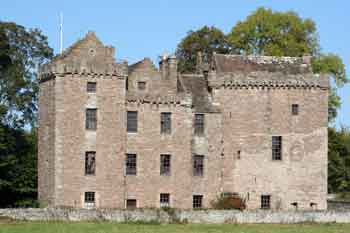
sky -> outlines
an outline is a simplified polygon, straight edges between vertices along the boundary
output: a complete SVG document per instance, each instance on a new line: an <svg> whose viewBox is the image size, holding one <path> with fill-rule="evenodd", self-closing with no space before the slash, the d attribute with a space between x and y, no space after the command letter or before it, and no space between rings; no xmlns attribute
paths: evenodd
<svg viewBox="0 0 350 233"><path fill-rule="evenodd" d="M144 1L128 0L121 1L117 0L62 0L58 1L48 0L1 0L0 7L0 21L11 21L29 28L39 28L48 38L49 44L58 54L59 50L59 13L63 12L63 30L64 38L63 43L65 48L84 36L89 31L95 31L98 37L107 45L116 47L116 59L126 59L130 64L149 56L156 64L158 56L164 53L173 53L177 45L189 30L195 30L205 25L218 27L227 34L237 22L244 19L258 7L267 7L277 11L285 11L292 10L298 13L301 17L313 19L317 26L322 51L338 54L342 58L349 76L350 38L350 29L349 25L350 19L350 1L342 0L325 1L295 0L284 1L278 0L263 1L251 0L247 1L221 0L148 0ZM350 127L350 83L337 91L342 100L342 106L338 113L335 124L338 128L342 125Z"/></svg>

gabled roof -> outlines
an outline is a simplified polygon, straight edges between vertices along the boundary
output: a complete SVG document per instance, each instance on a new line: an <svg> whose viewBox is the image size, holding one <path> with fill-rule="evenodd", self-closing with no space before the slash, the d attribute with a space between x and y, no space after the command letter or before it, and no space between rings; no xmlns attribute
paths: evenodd
<svg viewBox="0 0 350 233"><path fill-rule="evenodd" d="M143 70L148 69L153 70L157 70L156 66L154 64L150 58L147 57L142 60L135 63L129 66L129 72L131 72L135 70Z"/></svg>

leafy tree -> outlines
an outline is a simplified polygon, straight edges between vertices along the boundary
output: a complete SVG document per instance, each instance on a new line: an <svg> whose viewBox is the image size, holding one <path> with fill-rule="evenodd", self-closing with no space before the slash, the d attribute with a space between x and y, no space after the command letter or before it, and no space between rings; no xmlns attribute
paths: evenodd
<svg viewBox="0 0 350 233"><path fill-rule="evenodd" d="M228 39L233 48L233 52L240 54L251 54L273 56L302 56L306 54L316 54L318 47L318 41L315 23L310 19L303 19L293 12L273 12L271 9L259 8L257 10L247 17L245 21L239 22L234 26L228 36Z"/></svg>
<svg viewBox="0 0 350 233"><path fill-rule="evenodd" d="M341 104L340 99L336 92L338 88L348 81L345 74L345 67L340 57L333 54L323 54L321 53L318 39L316 25L311 19L303 19L294 12L275 12L270 9L259 8L244 20L246 21L239 22L234 26L228 36L228 40L234 52L240 54L247 54L275 56L294 56L313 55L312 66L314 73L328 73L333 80L335 84L329 96L329 122L335 119L337 111Z"/></svg>
<svg viewBox="0 0 350 233"><path fill-rule="evenodd" d="M35 126L36 120L38 85L36 75L38 66L52 57L53 53L52 49L48 45L47 38L37 29L32 29L28 30L21 26L14 23L4 22L0 22L0 197L0 207L32 206L36 202L37 192L37 172L36 168L37 154L36 142L37 144L36 127L28 127L26 131L23 127L29 124Z"/></svg>
<svg viewBox="0 0 350 233"><path fill-rule="evenodd" d="M328 135L329 133L329 138L328 151L329 149L328 158L328 191L331 193L350 193L350 133L349 129L343 127L338 131L333 128L329 128Z"/></svg>
<svg viewBox="0 0 350 233"><path fill-rule="evenodd" d="M37 134L35 129L29 132L18 128L12 128L7 125L0 124L0 203L0 207L11 207L33 205L35 202L37 195L37 173L36 169L37 165Z"/></svg>
<svg viewBox="0 0 350 233"><path fill-rule="evenodd" d="M38 90L38 86L36 76L37 67L48 59L53 56L53 50L48 46L47 37L42 34L40 30L36 29L26 29L22 26L13 23L0 21L0 97L0 119L3 124L9 124L15 127L21 127L27 123L34 124L36 119L37 105L36 105Z"/></svg>
<svg viewBox="0 0 350 233"><path fill-rule="evenodd" d="M179 61L179 72L194 72L196 67L197 55L198 51L202 53L204 61L210 62L213 52L221 53L224 54L229 53L230 49L228 42L224 33L220 29L213 27L204 26L198 30L194 31L189 31L187 35L179 44L176 51L176 55Z"/></svg>

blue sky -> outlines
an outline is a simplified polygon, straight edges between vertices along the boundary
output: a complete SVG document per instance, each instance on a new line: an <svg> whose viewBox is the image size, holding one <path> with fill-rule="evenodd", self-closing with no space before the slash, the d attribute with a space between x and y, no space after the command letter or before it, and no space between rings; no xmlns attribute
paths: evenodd
<svg viewBox="0 0 350 233"><path fill-rule="evenodd" d="M197 29L204 25L212 25L220 28L225 32L229 32L238 20L243 20L258 7L263 6L282 11L291 10L296 11L300 16L312 18L316 22L320 38L320 43L323 51L335 53L341 56L347 68L347 75L349 73L350 37L349 25L350 19L349 9L350 2L344 0L322 1L292 0L288 1L275 0L267 1L238 1L202 0L198 1L182 0L153 0L141 1L129 0L125 1L87 0L62 0L58 1L42 0L34 0L28 1L12 0L10 1L2 1L0 5L0 20L13 21L24 26L40 28L48 37L50 45L57 53L59 49L59 12L63 11L64 19L64 47L68 46L81 37L89 30L93 30L104 43L116 47L116 59L126 59L132 63L144 57L151 57L155 62L159 55L165 52L171 53L175 51L176 45L186 35L187 31ZM346 85L338 91L343 103L336 122L337 126L342 125L350 126L350 85Z"/></svg>

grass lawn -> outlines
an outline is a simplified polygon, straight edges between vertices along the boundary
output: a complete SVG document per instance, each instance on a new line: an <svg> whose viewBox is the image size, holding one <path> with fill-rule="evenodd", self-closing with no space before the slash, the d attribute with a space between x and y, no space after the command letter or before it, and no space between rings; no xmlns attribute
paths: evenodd
<svg viewBox="0 0 350 233"><path fill-rule="evenodd" d="M5 221L0 221L0 233L83 233L132 233L136 232L147 233L199 233L203 232L214 233L226 232L235 233L312 233L350 233L350 224L294 224L290 225L274 224L251 224L247 225L225 224L150 224L98 222L81 222L75 223L53 222L27 222Z"/></svg>

